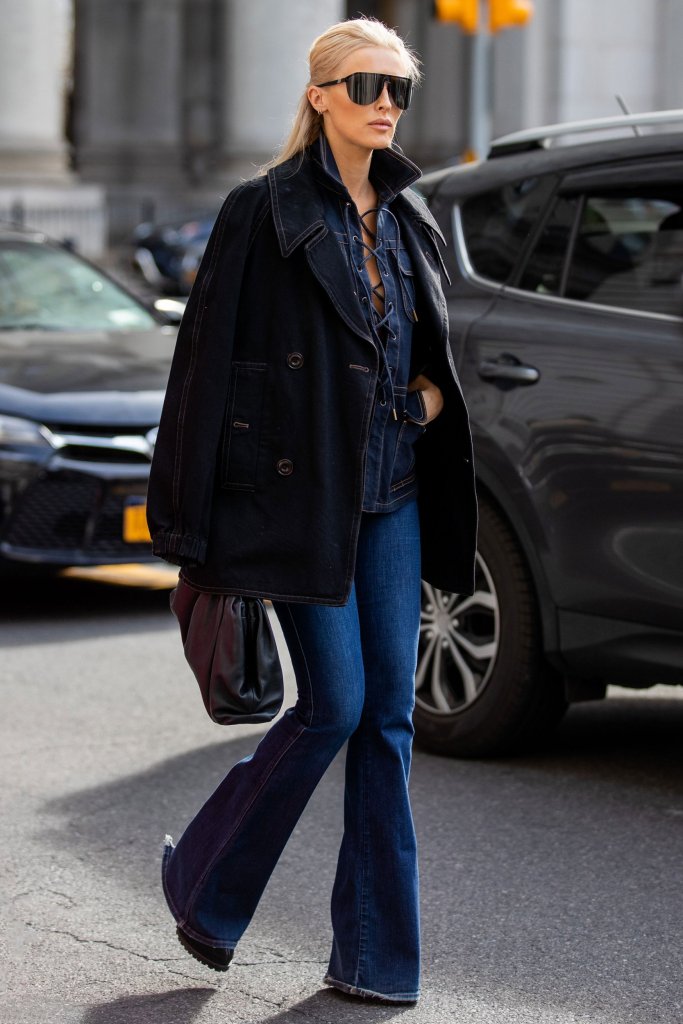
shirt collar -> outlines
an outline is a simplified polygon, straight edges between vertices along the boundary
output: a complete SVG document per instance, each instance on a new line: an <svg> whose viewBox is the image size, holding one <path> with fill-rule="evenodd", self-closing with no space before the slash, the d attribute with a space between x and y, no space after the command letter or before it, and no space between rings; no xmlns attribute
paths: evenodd
<svg viewBox="0 0 683 1024"><path fill-rule="evenodd" d="M320 188L316 188L316 163L312 156L310 146L289 160L270 169L267 174L273 219L282 255L287 258L302 244L317 236L320 243L328 232L325 217L325 203ZM402 230L412 230L417 222L424 226L429 236L437 236L445 246L445 240L438 225L423 199L412 189L405 187L392 204L392 209L399 220ZM411 175L418 169L394 147L392 151L375 151L374 157L382 156L382 163L390 167L401 166L413 169ZM340 249L333 240L332 252ZM379 173L384 180L384 166ZM435 250L434 259L439 258ZM317 173L323 175L320 168Z"/></svg>
<svg viewBox="0 0 683 1024"><path fill-rule="evenodd" d="M371 162L370 180L377 191L380 202L390 203L398 194L416 181L421 175L419 168L405 156L397 145L393 144L391 148L374 150ZM343 196L349 198L347 190L343 183L330 145L322 131L310 148L314 175L321 184Z"/></svg>

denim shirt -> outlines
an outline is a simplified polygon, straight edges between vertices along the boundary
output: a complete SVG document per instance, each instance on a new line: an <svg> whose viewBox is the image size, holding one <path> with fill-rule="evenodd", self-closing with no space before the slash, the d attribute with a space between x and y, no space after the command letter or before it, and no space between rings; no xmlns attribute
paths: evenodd
<svg viewBox="0 0 683 1024"><path fill-rule="evenodd" d="M311 147L316 176L324 200L326 222L338 239L358 287L357 293L378 354L379 368L378 382L368 442L364 483L363 512L391 512L414 498L417 492L414 445L424 431L425 407L419 392L408 392L413 326L417 320L412 268L407 250L401 246L399 226L390 208L390 200L408 183L404 179L394 191L387 182L375 183L378 192L377 229L371 250L362 240L361 219L341 179L330 146L322 134ZM373 291L366 263L373 256L376 260L384 295L384 312L379 312L373 302Z"/></svg>

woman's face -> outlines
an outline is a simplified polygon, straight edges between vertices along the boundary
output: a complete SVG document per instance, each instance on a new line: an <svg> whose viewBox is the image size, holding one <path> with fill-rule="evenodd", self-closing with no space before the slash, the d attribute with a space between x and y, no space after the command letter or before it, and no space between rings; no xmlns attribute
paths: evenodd
<svg viewBox="0 0 683 1024"><path fill-rule="evenodd" d="M377 101L366 105L355 104L349 97L345 83L319 89L316 85L309 88L308 97L315 109L324 113L325 134L333 147L358 147L364 150L371 150L389 147L394 137L396 127L402 112L391 100L386 84ZM381 47L367 46L357 50L341 63L332 78L342 78L355 72L369 72L403 77L407 75L405 61L395 51Z"/></svg>

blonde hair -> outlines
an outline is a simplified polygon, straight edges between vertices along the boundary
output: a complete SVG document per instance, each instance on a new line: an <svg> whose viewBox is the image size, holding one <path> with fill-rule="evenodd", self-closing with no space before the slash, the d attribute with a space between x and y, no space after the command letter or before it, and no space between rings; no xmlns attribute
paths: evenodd
<svg viewBox="0 0 683 1024"><path fill-rule="evenodd" d="M300 99L290 132L278 153L258 171L264 175L270 168L280 165L305 150L319 137L322 126L322 119L309 101L307 93L310 86L337 77L338 67L356 50L370 46L375 46L392 50L405 60L407 76L417 85L421 79L420 62L416 54L410 49L396 32L378 20L364 17L340 22L332 26L315 39L309 51L309 80Z"/></svg>

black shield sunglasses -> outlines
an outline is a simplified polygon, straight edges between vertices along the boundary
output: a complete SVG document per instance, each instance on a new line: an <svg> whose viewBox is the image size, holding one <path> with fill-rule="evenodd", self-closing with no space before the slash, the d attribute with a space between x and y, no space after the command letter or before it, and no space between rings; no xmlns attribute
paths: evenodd
<svg viewBox="0 0 683 1024"><path fill-rule="evenodd" d="M320 88L345 83L350 100L359 105L368 105L377 101L381 95L386 83L391 100L399 109L406 111L409 107L412 95L413 83L410 78L365 72L356 72L345 77L319 84L315 87Z"/></svg>

